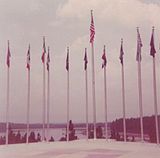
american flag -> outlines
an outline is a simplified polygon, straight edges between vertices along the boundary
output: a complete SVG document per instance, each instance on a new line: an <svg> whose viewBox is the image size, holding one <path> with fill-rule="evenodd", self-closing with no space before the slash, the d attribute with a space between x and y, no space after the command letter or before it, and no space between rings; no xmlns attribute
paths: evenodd
<svg viewBox="0 0 160 158"><path fill-rule="evenodd" d="M45 61L45 56L46 50L45 41L45 37L43 37L43 48L42 57L41 58L43 64Z"/></svg>
<svg viewBox="0 0 160 158"><path fill-rule="evenodd" d="M29 71L30 69L30 46L29 44L27 55L27 66L26 66Z"/></svg>
<svg viewBox="0 0 160 158"><path fill-rule="evenodd" d="M150 55L154 57L155 57L156 49L155 51L154 38L154 28L153 26L151 38L150 45L151 49L150 47Z"/></svg>
<svg viewBox="0 0 160 158"><path fill-rule="evenodd" d="M120 53L120 57L119 58L122 65L123 65L123 57L124 53L123 48L123 39L121 39L121 44Z"/></svg>
<svg viewBox="0 0 160 158"><path fill-rule="evenodd" d="M47 69L49 72L49 67L50 59L49 50L49 46L48 48L48 52L46 66L47 64Z"/></svg>
<svg viewBox="0 0 160 158"><path fill-rule="evenodd" d="M137 61L141 61L142 60L141 53L141 49L143 45L141 39L140 32L139 34L139 30L137 27L137 52L136 59Z"/></svg>
<svg viewBox="0 0 160 158"><path fill-rule="evenodd" d="M9 45L9 40L8 42L8 46L7 57L7 61L6 62L9 69L10 66L10 59L11 55Z"/></svg>
<svg viewBox="0 0 160 158"><path fill-rule="evenodd" d="M84 61L84 70L88 69L87 68L88 59L87 58L87 48L85 48L85 52Z"/></svg>
<svg viewBox="0 0 160 158"><path fill-rule="evenodd" d="M91 19L90 32L90 43L93 43L94 42L95 30L94 23L92 10L91 12Z"/></svg>
<svg viewBox="0 0 160 158"><path fill-rule="evenodd" d="M104 46L102 58L103 62L102 64L102 68L104 68L106 66L107 62L105 51L105 46Z"/></svg>

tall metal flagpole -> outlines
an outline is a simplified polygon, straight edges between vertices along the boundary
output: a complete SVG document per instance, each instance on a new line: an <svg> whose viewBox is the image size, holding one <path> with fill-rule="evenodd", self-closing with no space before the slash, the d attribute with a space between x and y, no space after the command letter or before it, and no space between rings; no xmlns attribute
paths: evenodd
<svg viewBox="0 0 160 158"><path fill-rule="evenodd" d="M94 130L94 139L96 139L96 103L95 88L95 75L94 60L94 36L95 32L94 27L93 16L93 12L91 9L91 25L90 29L91 33L90 41L91 45L92 57L92 88L93 102L93 116Z"/></svg>
<svg viewBox="0 0 160 158"><path fill-rule="evenodd" d="M69 102L70 104L69 99L69 91L70 93L69 88L69 47L67 47L67 57L66 62L67 76L67 141L69 141Z"/></svg>
<svg viewBox="0 0 160 158"><path fill-rule="evenodd" d="M125 143L126 141L126 114L125 110L126 112L125 107L125 91L124 78L124 67L122 64L122 72L121 70L122 74L122 93L123 107L123 126L124 138Z"/></svg>
<svg viewBox="0 0 160 158"><path fill-rule="evenodd" d="M154 94L154 102L155 116L156 131L156 136L157 144L159 144L159 137L158 122L158 113L157 100L157 96L156 81L156 70L155 61L155 57L153 57L153 80Z"/></svg>
<svg viewBox="0 0 160 158"><path fill-rule="evenodd" d="M86 68L85 74L86 88L86 136L88 141L89 135L89 131L88 130L89 126L88 121L88 73Z"/></svg>
<svg viewBox="0 0 160 158"><path fill-rule="evenodd" d="M107 112L107 89L106 74L106 67L107 61L105 53L105 44L104 47L104 51L102 57L102 58L104 61L102 65L102 67L104 70L104 100L105 114L105 135L107 141L108 139L108 127Z"/></svg>
<svg viewBox="0 0 160 158"><path fill-rule="evenodd" d="M6 115L6 146L9 142L8 136L9 134L9 111L10 101L9 103L10 97L10 55L9 44L9 40L8 42L8 46L7 61L7 67L8 65L7 70L7 100Z"/></svg>
<svg viewBox="0 0 160 158"><path fill-rule="evenodd" d="M138 64L138 80L139 94L139 108L140 112L139 110L140 114L140 122L141 136L141 140L143 143L144 139L143 124L143 114L142 99L142 86L141 71L141 63L139 60L137 64Z"/></svg>
<svg viewBox="0 0 160 158"><path fill-rule="evenodd" d="M6 144L8 144L9 140L8 141L9 129L9 108L10 104L9 100L10 96L10 69L8 66L7 71L7 104L6 117Z"/></svg>
<svg viewBox="0 0 160 158"><path fill-rule="evenodd" d="M85 81L86 95L86 138L88 141L89 135L88 126L89 128L88 120L88 78L87 65L88 61L87 58L87 48L85 48L85 55L84 59L85 63L85 69L84 67L85 71Z"/></svg>
<svg viewBox="0 0 160 158"><path fill-rule="evenodd" d="M43 125L42 129L43 127L42 132L42 141L45 141L45 124L46 110L46 101L45 88L46 90L45 83L45 56L46 52L45 41L45 37L43 37L43 52L42 56L43 68L43 108L42 112L43 120Z"/></svg>
<svg viewBox="0 0 160 158"><path fill-rule="evenodd" d="M27 130L26 143L29 143L29 129L30 117L29 113L30 115L30 44L29 47L27 55L27 62L28 76L28 86L27 101Z"/></svg>
<svg viewBox="0 0 160 158"><path fill-rule="evenodd" d="M49 123L49 119L50 105L50 76L49 65L50 59L49 52L49 48L48 46L48 50L47 63L48 76L47 89L47 141L49 141L49 130L50 128Z"/></svg>
<svg viewBox="0 0 160 158"><path fill-rule="evenodd" d="M137 26L137 55L136 60L137 60L138 76L138 80L139 96L139 108L140 122L141 138L142 143L144 141L144 137L143 124L143 114L142 99L142 86L141 71L141 51L142 43L139 31L139 29Z"/></svg>
<svg viewBox="0 0 160 158"><path fill-rule="evenodd" d="M29 116L30 108L30 70L28 70L28 89L27 102L27 143L29 143L29 126L30 120L29 122L30 118Z"/></svg>
<svg viewBox="0 0 160 158"><path fill-rule="evenodd" d="M156 51L154 45L154 28L153 26L152 31L151 41L150 43L151 49L150 54L153 58L153 84L154 98L154 103L155 117L156 132L156 139L158 145L159 143L159 136L158 121L158 113L157 100L157 96L156 81L156 68L155 63L156 65L155 60L155 55Z"/></svg>
<svg viewBox="0 0 160 158"><path fill-rule="evenodd" d="M126 110L125 105L125 89L124 74L124 70L123 55L124 55L123 48L123 39L121 39L121 46L120 53L121 67L122 81L122 96L123 110L123 128L124 140L126 143L126 111L125 108Z"/></svg>

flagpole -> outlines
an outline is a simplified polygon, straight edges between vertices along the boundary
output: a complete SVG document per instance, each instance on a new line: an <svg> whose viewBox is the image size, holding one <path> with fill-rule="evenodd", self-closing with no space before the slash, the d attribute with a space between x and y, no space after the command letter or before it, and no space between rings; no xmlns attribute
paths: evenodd
<svg viewBox="0 0 160 158"><path fill-rule="evenodd" d="M27 135L26 140L27 138L26 142L28 145L29 141L29 130L30 116L29 114L30 110L30 69L28 69L28 88L27 101Z"/></svg>
<svg viewBox="0 0 160 158"><path fill-rule="evenodd" d="M150 54L153 58L153 84L154 98L154 102L155 118L156 134L156 139L158 145L159 143L159 136L158 121L158 114L157 99L157 91L156 87L157 89L156 82L156 63L155 54L156 52L154 44L154 27L152 27L152 32L150 44L151 49L150 50Z"/></svg>
<svg viewBox="0 0 160 158"><path fill-rule="evenodd" d="M69 88L69 47L67 48L68 58L68 64L67 77L67 143L69 140L69 105L70 103L69 100L70 102L69 97L69 91L70 93Z"/></svg>
<svg viewBox="0 0 160 158"><path fill-rule="evenodd" d="M86 87L86 135L88 141L89 135L88 126L89 128L88 121L88 73L86 68L85 73L85 81L86 85L85 83Z"/></svg>
<svg viewBox="0 0 160 158"><path fill-rule="evenodd" d="M47 138L48 140L47 141L49 141L49 129L50 129L50 125L49 125L49 112L50 112L50 71L49 71L49 65L48 65L48 84L47 84L47 94L49 94L47 95ZM48 47L48 53L49 53L49 47ZM48 63L48 64L50 64ZM49 59L48 60L49 60Z"/></svg>
<svg viewBox="0 0 160 158"><path fill-rule="evenodd" d="M140 123L141 137L141 138L142 143L144 141L144 137L143 122L143 114L142 99L142 86L141 71L141 63L139 60L137 64L138 64L138 81L139 95L139 109L140 119Z"/></svg>
<svg viewBox="0 0 160 158"><path fill-rule="evenodd" d="M158 145L159 143L159 137L158 122L158 113L157 100L157 96L156 81L156 70L155 61L155 57L153 57L153 83L154 97L154 102L155 116L156 131L156 140Z"/></svg>
<svg viewBox="0 0 160 158"><path fill-rule="evenodd" d="M7 102L6 115L6 146L9 142L8 136L9 134L9 110L10 102L9 104L10 92L9 94L10 90L10 69L8 66L7 71Z"/></svg>
<svg viewBox="0 0 160 158"><path fill-rule="evenodd" d="M123 63L121 67L122 79L122 95L123 109L123 128L124 140L126 143L126 118L125 105L125 90L124 77L124 68Z"/></svg>
<svg viewBox="0 0 160 158"><path fill-rule="evenodd" d="M45 41L45 37L43 37L43 52L42 56L43 68L43 101L42 116L43 121L42 130L42 141L45 141L45 125L46 111L46 94L45 93L46 87L45 83L46 83L45 79L46 81L45 74L45 56L46 52Z"/></svg>
<svg viewBox="0 0 160 158"><path fill-rule="evenodd" d="M105 110L105 132L106 140L108 140L108 126L107 113L107 90L106 77L106 65L104 65L104 96Z"/></svg>
<svg viewBox="0 0 160 158"><path fill-rule="evenodd" d="M96 100L95 96L96 98L95 93L95 76L94 61L94 41L92 41L91 44L92 58L92 93L93 97L92 95L93 99L93 117L94 131L94 139L96 139ZM91 16L93 19L93 12L91 9Z"/></svg>
<svg viewBox="0 0 160 158"><path fill-rule="evenodd" d="M9 137L8 139L9 131L9 111L10 101L9 103L10 97L10 57L11 57L9 45L9 39L8 41L8 45L7 60L7 98L5 99L7 99L6 114L6 146L9 142Z"/></svg>
<svg viewBox="0 0 160 158"><path fill-rule="evenodd" d="M43 112L42 110L43 116L43 124L42 137L42 141L45 141L45 112L46 114L45 108L46 104L45 106L45 100L46 102L45 97L45 63L43 63Z"/></svg>

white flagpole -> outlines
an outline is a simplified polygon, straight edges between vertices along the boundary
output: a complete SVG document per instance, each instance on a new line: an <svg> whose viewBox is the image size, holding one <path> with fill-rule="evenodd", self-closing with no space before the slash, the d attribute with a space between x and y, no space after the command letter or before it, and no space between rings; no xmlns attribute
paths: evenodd
<svg viewBox="0 0 160 158"><path fill-rule="evenodd" d="M26 140L27 138L26 143L29 143L29 128L30 118L30 114L29 116L30 112L30 71L28 68L28 88L27 101L27 135Z"/></svg>
<svg viewBox="0 0 160 158"><path fill-rule="evenodd" d="M47 141L49 141L49 131L50 127L49 122L49 118L50 104L50 71L48 67L48 78L47 91ZM48 54L49 52L49 46L48 48ZM48 64L49 64L49 63L48 62Z"/></svg>
<svg viewBox="0 0 160 158"><path fill-rule="evenodd" d="M8 136L9 132L9 111L10 101L9 103L10 95L10 69L8 66L7 73L7 101L6 116L6 146L9 142Z"/></svg>
<svg viewBox="0 0 160 158"><path fill-rule="evenodd" d="M69 88L69 47L67 48L68 58L68 64L67 77L67 141L69 141L69 105L70 103L69 100L70 102L69 97L69 91L70 93Z"/></svg>
<svg viewBox="0 0 160 158"><path fill-rule="evenodd" d="M125 105L125 90L124 77L124 68L123 63L121 68L123 69L121 69L122 77L122 95L123 109L123 128L124 140L126 143L126 118Z"/></svg>
<svg viewBox="0 0 160 158"><path fill-rule="evenodd" d="M94 131L94 139L96 139L96 103L95 88L95 75L94 60L94 41L92 41L91 44L92 58L92 88L93 102L93 117ZM91 9L91 18L93 18L93 12Z"/></svg>
<svg viewBox="0 0 160 158"><path fill-rule="evenodd" d="M141 71L141 63L142 62L138 61L138 81L139 95L139 110L140 114L139 112L140 116L140 123L141 137L141 141L143 142L144 141L144 137L143 124L143 114L142 99L142 86Z"/></svg>
<svg viewBox="0 0 160 158"><path fill-rule="evenodd" d="M93 116L94 130L94 139L96 139L96 105L95 90L95 76L94 61L94 45L92 41L91 45L92 51L92 87L93 101Z"/></svg>
<svg viewBox="0 0 160 158"><path fill-rule="evenodd" d="M86 85L85 83L86 87L86 135L87 141L89 136L88 125L89 127L88 122L88 77L87 68L85 71L85 81Z"/></svg>
<svg viewBox="0 0 160 158"><path fill-rule="evenodd" d="M43 64L43 112L42 110L43 116L43 124L42 137L42 141L45 141L45 121L46 107L46 103L45 105L46 101L45 90L45 61Z"/></svg>
<svg viewBox="0 0 160 158"><path fill-rule="evenodd" d="M43 37L43 52L42 56L43 68L43 99L42 114L42 122L43 120L42 129L42 141L45 141L45 128L46 114L46 87L45 83L46 85L45 70L45 60L46 50L45 41L45 37Z"/></svg>
<svg viewBox="0 0 160 158"><path fill-rule="evenodd" d="M154 97L154 104L155 114L155 118L156 132L156 139L158 145L159 143L159 137L158 122L158 115L157 100L157 96L156 81L156 70L155 61L155 57L153 57L153 83Z"/></svg>
<svg viewBox="0 0 160 158"><path fill-rule="evenodd" d="M108 139L108 126L107 113L107 89L106 76L106 65L104 65L104 96L105 110L105 135L107 141Z"/></svg>

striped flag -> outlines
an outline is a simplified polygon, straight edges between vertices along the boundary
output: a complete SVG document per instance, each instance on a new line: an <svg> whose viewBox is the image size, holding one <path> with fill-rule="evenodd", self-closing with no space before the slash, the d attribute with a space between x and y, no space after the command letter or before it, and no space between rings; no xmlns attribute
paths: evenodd
<svg viewBox="0 0 160 158"><path fill-rule="evenodd" d="M104 46L102 58L103 62L102 64L102 68L106 67L107 61L105 51L105 44Z"/></svg>
<svg viewBox="0 0 160 158"><path fill-rule="evenodd" d="M119 58L122 65L123 65L123 57L124 53L123 48L123 39L121 39L121 45L120 50L120 54Z"/></svg>
<svg viewBox="0 0 160 158"><path fill-rule="evenodd" d="M154 26L152 29L152 32L150 44L150 55L154 57L155 57L156 49L155 51L154 38Z"/></svg>
<svg viewBox="0 0 160 158"><path fill-rule="evenodd" d="M41 58L43 64L45 61L45 56L46 50L45 41L45 37L43 37L43 48L42 57Z"/></svg>
<svg viewBox="0 0 160 158"><path fill-rule="evenodd" d="M66 65L66 70L69 71L69 47L67 47L67 52Z"/></svg>
<svg viewBox="0 0 160 158"><path fill-rule="evenodd" d="M84 70L88 69L87 68L88 61L87 56L87 48L85 48L85 52L84 61Z"/></svg>
<svg viewBox="0 0 160 158"><path fill-rule="evenodd" d="M95 30L93 16L93 11L91 9L91 19L90 32L90 43L93 43L94 42Z"/></svg>
<svg viewBox="0 0 160 158"><path fill-rule="evenodd" d="M49 72L49 67L50 59L49 50L49 46L48 48L48 52L46 66L47 64L47 69Z"/></svg>
<svg viewBox="0 0 160 158"><path fill-rule="evenodd" d="M7 58L7 59L6 63L9 69L10 66L10 59L11 55L9 46L9 42L8 40L8 45Z"/></svg>
<svg viewBox="0 0 160 158"><path fill-rule="evenodd" d="M30 44L28 49L27 56L27 65L26 67L29 71L30 69Z"/></svg>
<svg viewBox="0 0 160 158"><path fill-rule="evenodd" d="M141 53L141 49L143 46L141 39L140 32L139 34L139 30L137 27L137 51L136 60L140 62L142 60Z"/></svg>

